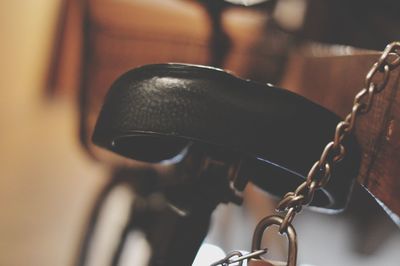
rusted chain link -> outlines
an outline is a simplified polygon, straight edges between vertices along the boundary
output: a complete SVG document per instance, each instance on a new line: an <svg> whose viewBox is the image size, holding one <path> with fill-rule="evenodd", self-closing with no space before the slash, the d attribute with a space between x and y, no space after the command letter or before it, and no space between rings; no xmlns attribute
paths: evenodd
<svg viewBox="0 0 400 266"><path fill-rule="evenodd" d="M373 65L368 72L365 78L365 87L356 94L351 112L345 118L345 119L337 124L333 140L326 145L318 161L315 162L309 171L306 180L297 187L295 191L286 193L276 207L277 212L287 212L283 217L275 215L264 218L260 223L267 221L276 221L273 224L279 225L280 234L287 233L289 228L292 233L292 243L296 251L291 253L289 247L289 253L293 256L288 258L288 265L296 265L297 251L297 242L294 229L292 222L295 217L302 209L302 207L311 203L316 191L324 187L329 181L333 167L345 157L346 153L346 149L343 143L347 136L353 133L359 116L368 113L372 106L375 95L385 89L390 77L391 71L400 66L400 42L393 42L386 47L381 56ZM263 250L257 250L243 257L240 253L232 253L222 260L212 265L229 265L251 257L258 252L266 252ZM235 256L239 257L236 260L231 258Z"/></svg>
<svg viewBox="0 0 400 266"><path fill-rule="evenodd" d="M292 222L297 213L302 210L302 206L310 204L316 191L324 187L329 181L334 165L342 160L346 154L346 149L343 142L346 137L353 133L359 115L365 114L369 112L373 103L375 95L384 90L389 80L391 72L400 65L400 42L393 42L386 47L379 59L375 62L366 75L365 80L364 88L359 91L354 99L352 110L337 126L335 132L334 139L326 145L321 155L319 160L314 163L309 172L305 181L293 192L287 193L278 204L276 209L280 212L286 212L279 230L282 234Z"/></svg>

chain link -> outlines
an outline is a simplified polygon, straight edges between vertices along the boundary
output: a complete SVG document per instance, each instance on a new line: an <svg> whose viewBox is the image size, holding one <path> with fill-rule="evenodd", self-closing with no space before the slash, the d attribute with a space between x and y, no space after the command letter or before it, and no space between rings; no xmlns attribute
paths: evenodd
<svg viewBox="0 0 400 266"><path fill-rule="evenodd" d="M260 249L244 255L242 252L238 251L234 251L230 253L224 258L210 265L211 266L228 266L234 264L238 266L242 266L244 261L254 258L256 258L263 254L267 253L267 249Z"/></svg>
<svg viewBox="0 0 400 266"><path fill-rule="evenodd" d="M353 106L351 112L346 116L344 120L338 123L333 140L327 144L322 153L319 160L314 163L309 172L305 181L293 192L288 192L277 205L276 210L279 212L286 212L279 229L281 233L285 231L292 222L297 213L301 211L303 206L310 204L316 191L324 187L329 181L334 165L342 160L346 154L346 150L343 142L349 135L353 133L359 115L365 114L370 111L375 95L385 89L390 77L391 71L400 66L400 42L393 42L387 46L378 60L373 65L368 72L365 78L365 87L358 92L354 99Z"/></svg>
<svg viewBox="0 0 400 266"><path fill-rule="evenodd" d="M295 191L286 193L276 207L277 212L286 212L285 217L275 216L271 216L263 219L279 219L279 232L282 234L288 232L288 227L295 233L292 223L297 213L301 212L302 207L311 203L317 190L326 186L330 179L333 167L345 157L346 153L346 149L343 143L346 138L353 133L359 116L368 113L372 106L375 95L384 90L389 81L391 71L400 66L400 42L393 42L386 47L379 59L375 62L366 75L364 87L355 96L352 109L345 119L337 124L333 140L326 145L318 161L315 162L309 171L306 180L297 187ZM211 265L230 265L238 262L240 266L242 261L255 257L255 255L265 253L266 249L262 249L243 256L240 252L234 252L229 254L223 259ZM294 257L290 257L289 261L296 265L297 252ZM293 239L294 245L297 250L297 241L295 236Z"/></svg>

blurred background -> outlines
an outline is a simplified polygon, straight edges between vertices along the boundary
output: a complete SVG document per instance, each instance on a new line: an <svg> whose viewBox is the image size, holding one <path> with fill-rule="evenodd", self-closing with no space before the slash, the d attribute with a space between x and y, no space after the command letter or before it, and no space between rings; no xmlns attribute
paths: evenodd
<svg viewBox="0 0 400 266"><path fill-rule="evenodd" d="M78 135L78 108L73 97L57 97L49 98L46 92L48 88L47 81L51 69L51 65L62 1L1 1L1 16L2 47L0 99L1 142L0 185L0 265L74 265L74 258L84 227L86 215L90 209L94 195L106 180L107 169L90 159L80 146Z"/></svg>
<svg viewBox="0 0 400 266"><path fill-rule="evenodd" d="M398 13L394 11L398 4L390 1L364 1L362 9L358 1L318 1L292 0L270 1L247 7L215 0L204 1L164 0L3 0L0 4L1 53L0 70L0 265L79 265L84 240L91 225L89 221L99 194L121 175L121 169L133 169L122 174L126 178L145 173L151 166L118 157L93 146L90 137L105 94L114 79L129 69L148 63L181 62L211 65L228 69L241 76L263 82L277 83L289 88L309 84L297 76L305 71L295 68L305 64L298 54L323 56L356 54L365 49L381 50L388 41L400 38ZM331 265L400 265L400 230L362 188L356 187L350 206L343 214L333 216L306 211L296 219L300 244L299 254L301 263L326 266ZM253 228L260 218L273 212L275 200L250 185L245 192L245 201L242 208L231 204L218 207L206 242L216 245L226 252L236 249L249 250ZM87 265L110 265L119 234L129 217L129 207L134 197L129 189L123 185L110 195L102 214L108 222L98 225L98 236L91 238ZM139 265L139 258L149 252L141 236L135 235L127 242L118 265ZM274 248L277 258L284 258L285 250L283 242ZM325 103L340 115L350 108L335 109L335 103ZM273 236L266 242L276 242Z"/></svg>

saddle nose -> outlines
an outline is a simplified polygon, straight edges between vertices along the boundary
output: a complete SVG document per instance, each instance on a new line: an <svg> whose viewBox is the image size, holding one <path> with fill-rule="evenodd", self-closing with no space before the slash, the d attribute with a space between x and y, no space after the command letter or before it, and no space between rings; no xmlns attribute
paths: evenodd
<svg viewBox="0 0 400 266"><path fill-rule="evenodd" d="M144 66L127 72L117 79L111 87L97 121L93 137L94 143L116 153L132 159L155 163L173 158L178 158L189 144L205 146L210 150L214 149L223 150L240 157L241 165L238 173L273 195L280 196L297 187L305 178L310 168L319 157L324 147L333 137L336 125L341 120L337 115L302 97L286 90L242 79L216 68L183 64L158 64ZM359 160L358 146L354 138L349 138L346 142L349 153L337 166L328 185L317 192L311 206L332 210L340 210L345 207L354 179L358 172Z"/></svg>

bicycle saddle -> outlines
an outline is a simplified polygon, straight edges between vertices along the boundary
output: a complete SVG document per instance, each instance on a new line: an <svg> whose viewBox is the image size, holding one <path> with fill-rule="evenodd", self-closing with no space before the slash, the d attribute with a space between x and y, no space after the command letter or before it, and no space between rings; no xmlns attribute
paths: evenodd
<svg viewBox="0 0 400 266"><path fill-rule="evenodd" d="M123 156L134 159L154 163L173 158L182 153L189 144L204 146L211 150L223 150L240 157L241 163L239 175L244 176L264 190L278 196L292 190L304 180L310 168L319 157L324 147L333 137L336 125L341 120L338 116L318 105L300 96L286 90L263 84L241 79L219 69L201 66L182 64L157 64L144 66L127 72L116 80L107 95L96 125L93 137L94 143ZM311 206L334 210L339 210L344 208L355 177L358 171L359 157L355 140L349 138L346 144L351 152L337 166L327 187L317 191Z"/></svg>

